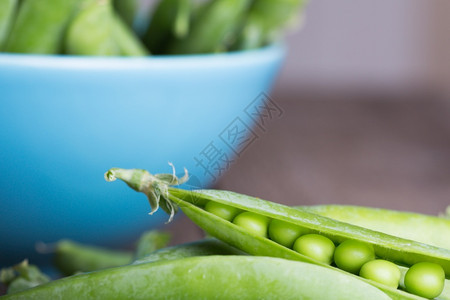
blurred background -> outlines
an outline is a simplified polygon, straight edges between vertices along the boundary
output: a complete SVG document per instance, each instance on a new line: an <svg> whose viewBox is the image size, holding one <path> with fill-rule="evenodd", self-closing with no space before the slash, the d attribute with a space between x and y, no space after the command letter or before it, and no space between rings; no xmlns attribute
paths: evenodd
<svg viewBox="0 0 450 300"><path fill-rule="evenodd" d="M238 155L214 172L211 188L230 190L289 205L350 204L401 210L436 215L450 205L450 17L450 1L396 0L310 0L301 22L285 36L287 55L280 73L270 93L263 94L278 68L282 52L279 47L270 47L253 52L225 55L211 55L212 65L200 64L201 57L187 57L187 65L180 58L150 57L121 65L122 59L113 58L106 69L101 63L90 71L90 58L84 66L61 65L52 57L37 58L43 65L33 67L33 57L0 53L0 89L4 98L0 110L1 129L0 165L5 171L2 192L6 193L1 201L0 252L7 248L10 255L24 256L21 251L33 253L36 239L50 243L62 237L101 244L117 242L126 245L152 224L161 224L167 218L163 212L151 218L147 216L148 204L143 200L132 203L131 197L146 198L130 191L124 184L109 185L99 175L113 166L146 168L156 173L170 170L165 162L172 161L179 170L185 165L194 176L189 184L198 187L210 184L211 178L201 170L197 159L213 154L213 141L222 142L224 156L240 149ZM203 233L181 215L178 220L169 225L175 235L173 243L195 240ZM61 33L56 44L70 41L81 47L65 47L64 53L74 55L99 55L103 47L89 47L94 53L85 53L84 39L71 39ZM164 113L151 115L152 124L166 124L169 111L173 120L188 120L181 131L176 121L160 127L170 131L152 130L144 135L128 128L143 128L147 126L149 109ZM224 49L224 43L202 49L201 39L186 44L180 53L209 53ZM249 135L244 144L229 143L223 136L244 128ZM147 55L146 48L130 28L128 38L135 42L133 55ZM111 2L96 1L93 7L114 18ZM124 53L119 39L111 36L112 54ZM133 123L110 122L112 116L128 116ZM234 64L213 62L227 57L237 59ZM255 111L261 113L259 121L250 129L246 124L253 124ZM181 45L193 37L189 35L177 38ZM150 8L156 0L138 0ZM141 8L140 12L150 18L151 12ZM167 26L170 41L174 28ZM115 33L113 29L106 25L106 32ZM260 106L262 96L268 106ZM199 21L199 28L210 28ZM208 35L203 41L215 41ZM225 31L222 38L226 41L229 37ZM133 24L145 29L147 24ZM199 16L212 16L204 11ZM233 24L224 18L223 24Z"/></svg>
<svg viewBox="0 0 450 300"><path fill-rule="evenodd" d="M288 56L270 98L283 109L282 115L267 122L265 130L254 128L258 138L231 164L222 178L215 182L214 188L231 190L290 205L308 205L332 203L362 205L418 212L436 215L450 205L450 54L450 1L401 0L397 1L325 0L312 0L308 5L303 27L287 35ZM183 228L190 225L189 221L182 220L172 226ZM183 235L179 238L188 240L193 237ZM189 233L200 234L194 227Z"/></svg>

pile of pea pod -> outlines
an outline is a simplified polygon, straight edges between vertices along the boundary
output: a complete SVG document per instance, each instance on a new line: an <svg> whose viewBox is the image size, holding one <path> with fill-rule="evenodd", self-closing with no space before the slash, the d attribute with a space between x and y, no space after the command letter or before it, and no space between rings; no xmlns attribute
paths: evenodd
<svg viewBox="0 0 450 300"><path fill-rule="evenodd" d="M286 29L296 23L304 4L305 0L210 0L206 1L192 0L160 0L148 8L138 0L0 0L0 51L14 53L58 54L102 56L144 56L152 54L181 54L212 53L257 48L277 41Z"/></svg>

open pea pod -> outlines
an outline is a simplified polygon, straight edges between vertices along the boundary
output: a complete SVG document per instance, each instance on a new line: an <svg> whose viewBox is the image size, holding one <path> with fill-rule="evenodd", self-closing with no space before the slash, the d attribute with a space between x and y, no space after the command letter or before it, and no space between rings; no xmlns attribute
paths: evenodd
<svg viewBox="0 0 450 300"><path fill-rule="evenodd" d="M398 211L386 209L357 206L343 205L317 205L315 206L302 206L301 209L305 209L320 215L335 219L344 222L367 228L389 234L443 248L450 249L450 219L417 213ZM446 279L443 291L438 299L443 299L450 300L450 280Z"/></svg>
<svg viewBox="0 0 450 300"><path fill-rule="evenodd" d="M216 216L204 210L204 205L210 201L216 202L275 219L281 220L307 229L327 237L337 244L347 240L359 240L372 245L377 256L404 265L409 266L422 261L434 262L442 266L448 278L450 271L450 254L449 250L396 237L321 216L305 210L290 207L256 198L227 191L205 190L188 191L171 187L171 182L162 180L144 170L128 170L113 168L105 174L105 178L110 181L120 178L135 190L145 193L153 205L158 204L162 207L180 207L187 216L211 235L226 242L235 247L253 255L278 257L307 262L338 270L351 277L355 276L303 255L266 238L258 236L230 222ZM382 290L395 299L416 299L420 297L378 283L357 277L358 279L369 282ZM159 196L155 199L155 190Z"/></svg>
<svg viewBox="0 0 450 300"><path fill-rule="evenodd" d="M53 281L25 291L5 296L4 299L144 299L303 299L372 299L377 300L390 299L387 295L378 289L366 283L333 270L310 264L295 262L277 258L242 256L206 256L131 265L94 272L77 275Z"/></svg>
<svg viewBox="0 0 450 300"><path fill-rule="evenodd" d="M317 214L348 223L404 238L420 242L442 248L450 249L450 219L415 213L390 210L386 209L345 205L318 205L316 206L301 206L300 208L310 211Z"/></svg>

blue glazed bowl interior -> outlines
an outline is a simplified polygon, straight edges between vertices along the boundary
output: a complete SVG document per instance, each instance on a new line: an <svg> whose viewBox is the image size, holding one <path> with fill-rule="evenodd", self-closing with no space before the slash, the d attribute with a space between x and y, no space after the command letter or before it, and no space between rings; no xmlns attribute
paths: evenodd
<svg viewBox="0 0 450 300"><path fill-rule="evenodd" d="M161 211L152 216L148 215L150 208L145 196L134 192L122 183L106 183L103 177L104 172L113 167L148 169L152 173L171 172L168 162L172 162L180 171L186 166L192 177L191 185L208 188L221 174L232 159L236 160L242 143L226 140L227 129L237 124L240 129L250 128L255 123L245 109L264 101L263 94L269 91L285 54L282 46L272 46L258 50L223 54L134 58L105 58L0 54L0 173L0 265L13 264L26 257L39 262L40 256L33 250L36 241L50 243L65 238L98 245L125 245L135 240L142 231L162 225L168 217Z"/></svg>

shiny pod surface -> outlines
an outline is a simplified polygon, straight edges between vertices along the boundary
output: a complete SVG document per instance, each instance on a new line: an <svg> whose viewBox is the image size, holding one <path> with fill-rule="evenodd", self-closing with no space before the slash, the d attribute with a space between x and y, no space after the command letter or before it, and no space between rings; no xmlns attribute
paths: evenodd
<svg viewBox="0 0 450 300"><path fill-rule="evenodd" d="M320 233L336 242L341 242L348 239L362 240L373 245L378 257L389 256L389 260L395 261L407 259L412 266L412 260L434 259L426 255L437 255L439 261L449 264L449 260L446 255L450 257L447 250L438 248L408 240L405 240L384 234L305 212L291 212L291 208L259 199L230 192L206 190L192 192L170 189L171 196L181 192L185 198L177 203L188 217L210 234L252 255L279 257L323 265L319 262L280 245L268 239L249 234L246 230L206 212L200 208L207 201L217 201L224 204L233 205L240 209L260 213L272 218L276 218L296 224ZM394 299L421 299L418 296L371 281L360 278L381 289ZM351 276L350 273L336 269ZM170 197L176 202L176 196ZM188 201L192 201L195 205Z"/></svg>
<svg viewBox="0 0 450 300"><path fill-rule="evenodd" d="M447 277L450 277L450 250L429 245L401 238L342 222L315 214L305 210L288 207L283 205L248 196L226 191L210 190L185 191L180 189L170 188L170 194L183 199L179 206L186 212L185 208L187 203L192 202L199 206L203 205L208 201L213 201L234 206L240 209L245 210L264 215L271 218L287 221L302 227L310 229L328 237L336 243L340 243L348 239L360 240L373 245L376 255L379 257L405 265L412 265L415 263L423 261L435 262L443 267Z"/></svg>
<svg viewBox="0 0 450 300"><path fill-rule="evenodd" d="M404 238L443 248L450 249L450 219L443 218L416 213L397 211L385 209L356 206L338 205L319 205L317 206L304 206L298 207L317 214L359 226Z"/></svg>
<svg viewBox="0 0 450 300"><path fill-rule="evenodd" d="M293 208L256 198L232 192L213 190L197 190L191 191L178 189L170 186L179 184L174 169L172 175L168 174L152 175L144 170L127 170L114 168L105 173L105 180L112 181L118 178L123 180L132 188L146 194L154 212L160 204L170 215L169 221L179 206L185 214L200 227L213 236L252 255L278 257L307 262L333 269L350 277L365 281L377 287L387 293L394 299L419 299L419 297L370 280L365 279L325 264L319 261L296 252L260 235L258 235L206 211L202 208L210 201L216 202L256 214L266 218L288 222L329 238L337 244L350 240L360 241L374 248L377 257L410 266L418 262L425 261L437 263L449 272L450 267L450 250L436 247L392 236L328 218L300 209ZM182 179L188 178L186 172Z"/></svg>
<svg viewBox="0 0 450 300"><path fill-rule="evenodd" d="M4 297L4 299L158 299L340 299L391 299L378 289L357 279L333 270L310 264L295 262L277 258L240 256L208 256L133 265L67 277L23 292Z"/></svg>
<svg viewBox="0 0 450 300"><path fill-rule="evenodd" d="M343 205L319 205L315 206L303 206L300 208L334 219L388 234L394 235L443 248L450 249L450 219L415 213L368 207ZM450 280L446 279L443 291L437 299L441 299L450 300ZM401 267L405 274L408 268ZM405 288L403 280L400 285Z"/></svg>
<svg viewBox="0 0 450 300"><path fill-rule="evenodd" d="M139 264L159 261L166 260L170 260L198 256L225 255L245 255L247 254L221 241L216 239L209 238L209 239L200 240L195 242L188 243L170 247L164 248L156 251L134 261L133 264Z"/></svg>

